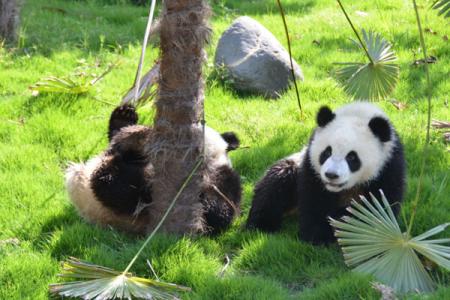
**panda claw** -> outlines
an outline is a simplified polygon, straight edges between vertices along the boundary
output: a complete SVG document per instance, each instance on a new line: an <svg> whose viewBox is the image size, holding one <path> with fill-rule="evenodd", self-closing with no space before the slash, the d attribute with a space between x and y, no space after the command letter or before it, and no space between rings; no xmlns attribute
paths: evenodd
<svg viewBox="0 0 450 300"><path fill-rule="evenodd" d="M125 104L118 107L112 112L109 123L109 130L108 135L110 141L118 131L124 127L137 124L138 118L137 113L135 109L132 105Z"/></svg>

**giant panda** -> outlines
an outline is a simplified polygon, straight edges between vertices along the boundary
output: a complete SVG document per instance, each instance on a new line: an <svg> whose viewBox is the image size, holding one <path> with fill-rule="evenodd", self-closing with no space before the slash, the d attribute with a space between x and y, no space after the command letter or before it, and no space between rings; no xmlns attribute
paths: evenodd
<svg viewBox="0 0 450 300"><path fill-rule="evenodd" d="M84 163L70 164L66 171L66 186L71 200L81 216L89 222L103 226L111 226L132 233L144 234L154 228L148 228L149 212L145 209L152 204L152 178L156 175L146 150L146 145L151 142L152 127L137 125L138 117L135 107L128 105L123 105L116 108L111 114L108 133L109 145L106 151ZM202 205L203 220L206 233L215 234L220 232L229 226L234 216L240 212L241 190L240 178L237 172L233 170L231 162L228 156L228 152L237 149L240 141L232 131L220 134L211 128L205 126L205 139L207 170L207 177L198 200Z"/></svg>
<svg viewBox="0 0 450 300"><path fill-rule="evenodd" d="M328 244L335 240L332 229L328 222L328 217L339 218L346 214L350 201L359 199L359 194L368 197L370 192L380 199L380 189L382 190L397 216L406 185L405 174L405 163L402 144L396 131L384 112L372 103L358 102L343 106L334 112L327 106L321 107L316 117L317 125L310 138L308 145L298 152L275 163L256 185L246 227L271 232L279 229L284 215L289 212L299 210L299 239L316 244Z"/></svg>

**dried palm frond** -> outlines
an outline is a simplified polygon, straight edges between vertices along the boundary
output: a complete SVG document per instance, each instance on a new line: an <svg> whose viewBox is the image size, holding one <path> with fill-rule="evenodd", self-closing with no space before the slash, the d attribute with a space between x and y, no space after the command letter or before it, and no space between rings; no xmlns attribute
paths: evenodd
<svg viewBox="0 0 450 300"><path fill-rule="evenodd" d="M433 128L440 129L445 129L450 128L450 122L448 121L436 120L432 120L431 125Z"/></svg>
<svg viewBox="0 0 450 300"><path fill-rule="evenodd" d="M435 285L419 258L419 254L450 271L450 247L445 245L450 243L450 238L445 238L430 240L428 238L445 230L450 224L446 223L438 226L416 237L411 237L406 233L402 232L398 224L390 206L383 193L380 191L382 196L381 203L371 194L371 202L361 195L361 203L353 201L349 210L351 216L344 216L341 221L330 218L330 223L335 229L335 234L342 249L346 264L354 269L354 271L371 274L379 281L391 287L398 292L421 291L425 292L432 291Z"/></svg>
<svg viewBox="0 0 450 300"><path fill-rule="evenodd" d="M150 70L141 78L140 83L137 99L136 98L136 89L135 85L123 96L122 100L121 105L126 104L132 104L138 107L143 105L156 97L156 86L159 81L160 75L160 63L156 62Z"/></svg>

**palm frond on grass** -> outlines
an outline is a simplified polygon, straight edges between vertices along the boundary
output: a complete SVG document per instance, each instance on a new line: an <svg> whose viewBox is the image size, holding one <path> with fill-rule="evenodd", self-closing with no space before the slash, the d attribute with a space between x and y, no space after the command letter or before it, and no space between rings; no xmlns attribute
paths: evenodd
<svg viewBox="0 0 450 300"><path fill-rule="evenodd" d="M134 298L149 299L174 299L177 292L181 292L190 291L190 288L178 285L145 278L136 277L129 273L118 272L112 269L96 265L73 258L69 258L63 265L63 273L57 276L70 279L75 279L75 281L53 284L50 285L50 292L65 297L80 297L84 299L94 299L98 300L109 299L130 299Z"/></svg>
<svg viewBox="0 0 450 300"><path fill-rule="evenodd" d="M438 15L442 15L446 18L450 17L450 0L437 0L439 1L435 1L432 5L432 8L438 10Z"/></svg>
<svg viewBox="0 0 450 300"><path fill-rule="evenodd" d="M402 233L390 206L383 193L381 191L382 199L381 203L371 194L371 202L361 195L361 203L354 201L348 210L352 216L344 216L341 221L330 218L330 223L335 229L335 234L342 249L346 264L354 269L354 271L371 274L378 280L392 287L395 291L403 293L414 291L428 292L434 290L434 284L432 279L425 269L418 255L422 255L445 269L450 270L450 247L444 245L450 243L450 238L445 238L430 240L428 238L445 230L450 223L440 225L412 239L407 233Z"/></svg>
<svg viewBox="0 0 450 300"><path fill-rule="evenodd" d="M397 83L399 76L399 66L395 62L397 58L389 43L380 35L371 31L367 32L363 29L362 31L365 48L356 42L358 46L365 49L370 61L368 62L356 62L336 63L343 66L334 72L337 79L342 85L346 92L357 100L377 100L385 98L393 91Z"/></svg>
<svg viewBox="0 0 450 300"><path fill-rule="evenodd" d="M62 77L50 76L43 78L28 88L36 95L42 92L49 93L80 94L87 93L94 85L115 68L118 64L118 62L108 65L107 69L98 76L90 71L95 67L86 65L83 62L81 66L77 67L76 71L72 74L68 76Z"/></svg>

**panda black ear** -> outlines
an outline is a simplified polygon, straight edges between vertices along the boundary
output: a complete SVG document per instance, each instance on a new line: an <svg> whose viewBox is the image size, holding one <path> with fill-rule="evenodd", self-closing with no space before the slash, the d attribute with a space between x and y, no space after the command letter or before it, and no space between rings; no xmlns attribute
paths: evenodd
<svg viewBox="0 0 450 300"><path fill-rule="evenodd" d="M234 132L225 132L221 134L222 138L226 141L228 145L227 150L228 151L236 150L240 146L240 142L237 136Z"/></svg>
<svg viewBox="0 0 450 300"><path fill-rule="evenodd" d="M370 121L368 125L371 130L376 137L380 139L381 142L387 142L391 140L391 127L389 123L385 118L379 117L373 117Z"/></svg>
<svg viewBox="0 0 450 300"><path fill-rule="evenodd" d="M335 118L335 114L332 111L328 106L322 106L319 110L316 120L319 127L324 127L329 123Z"/></svg>

